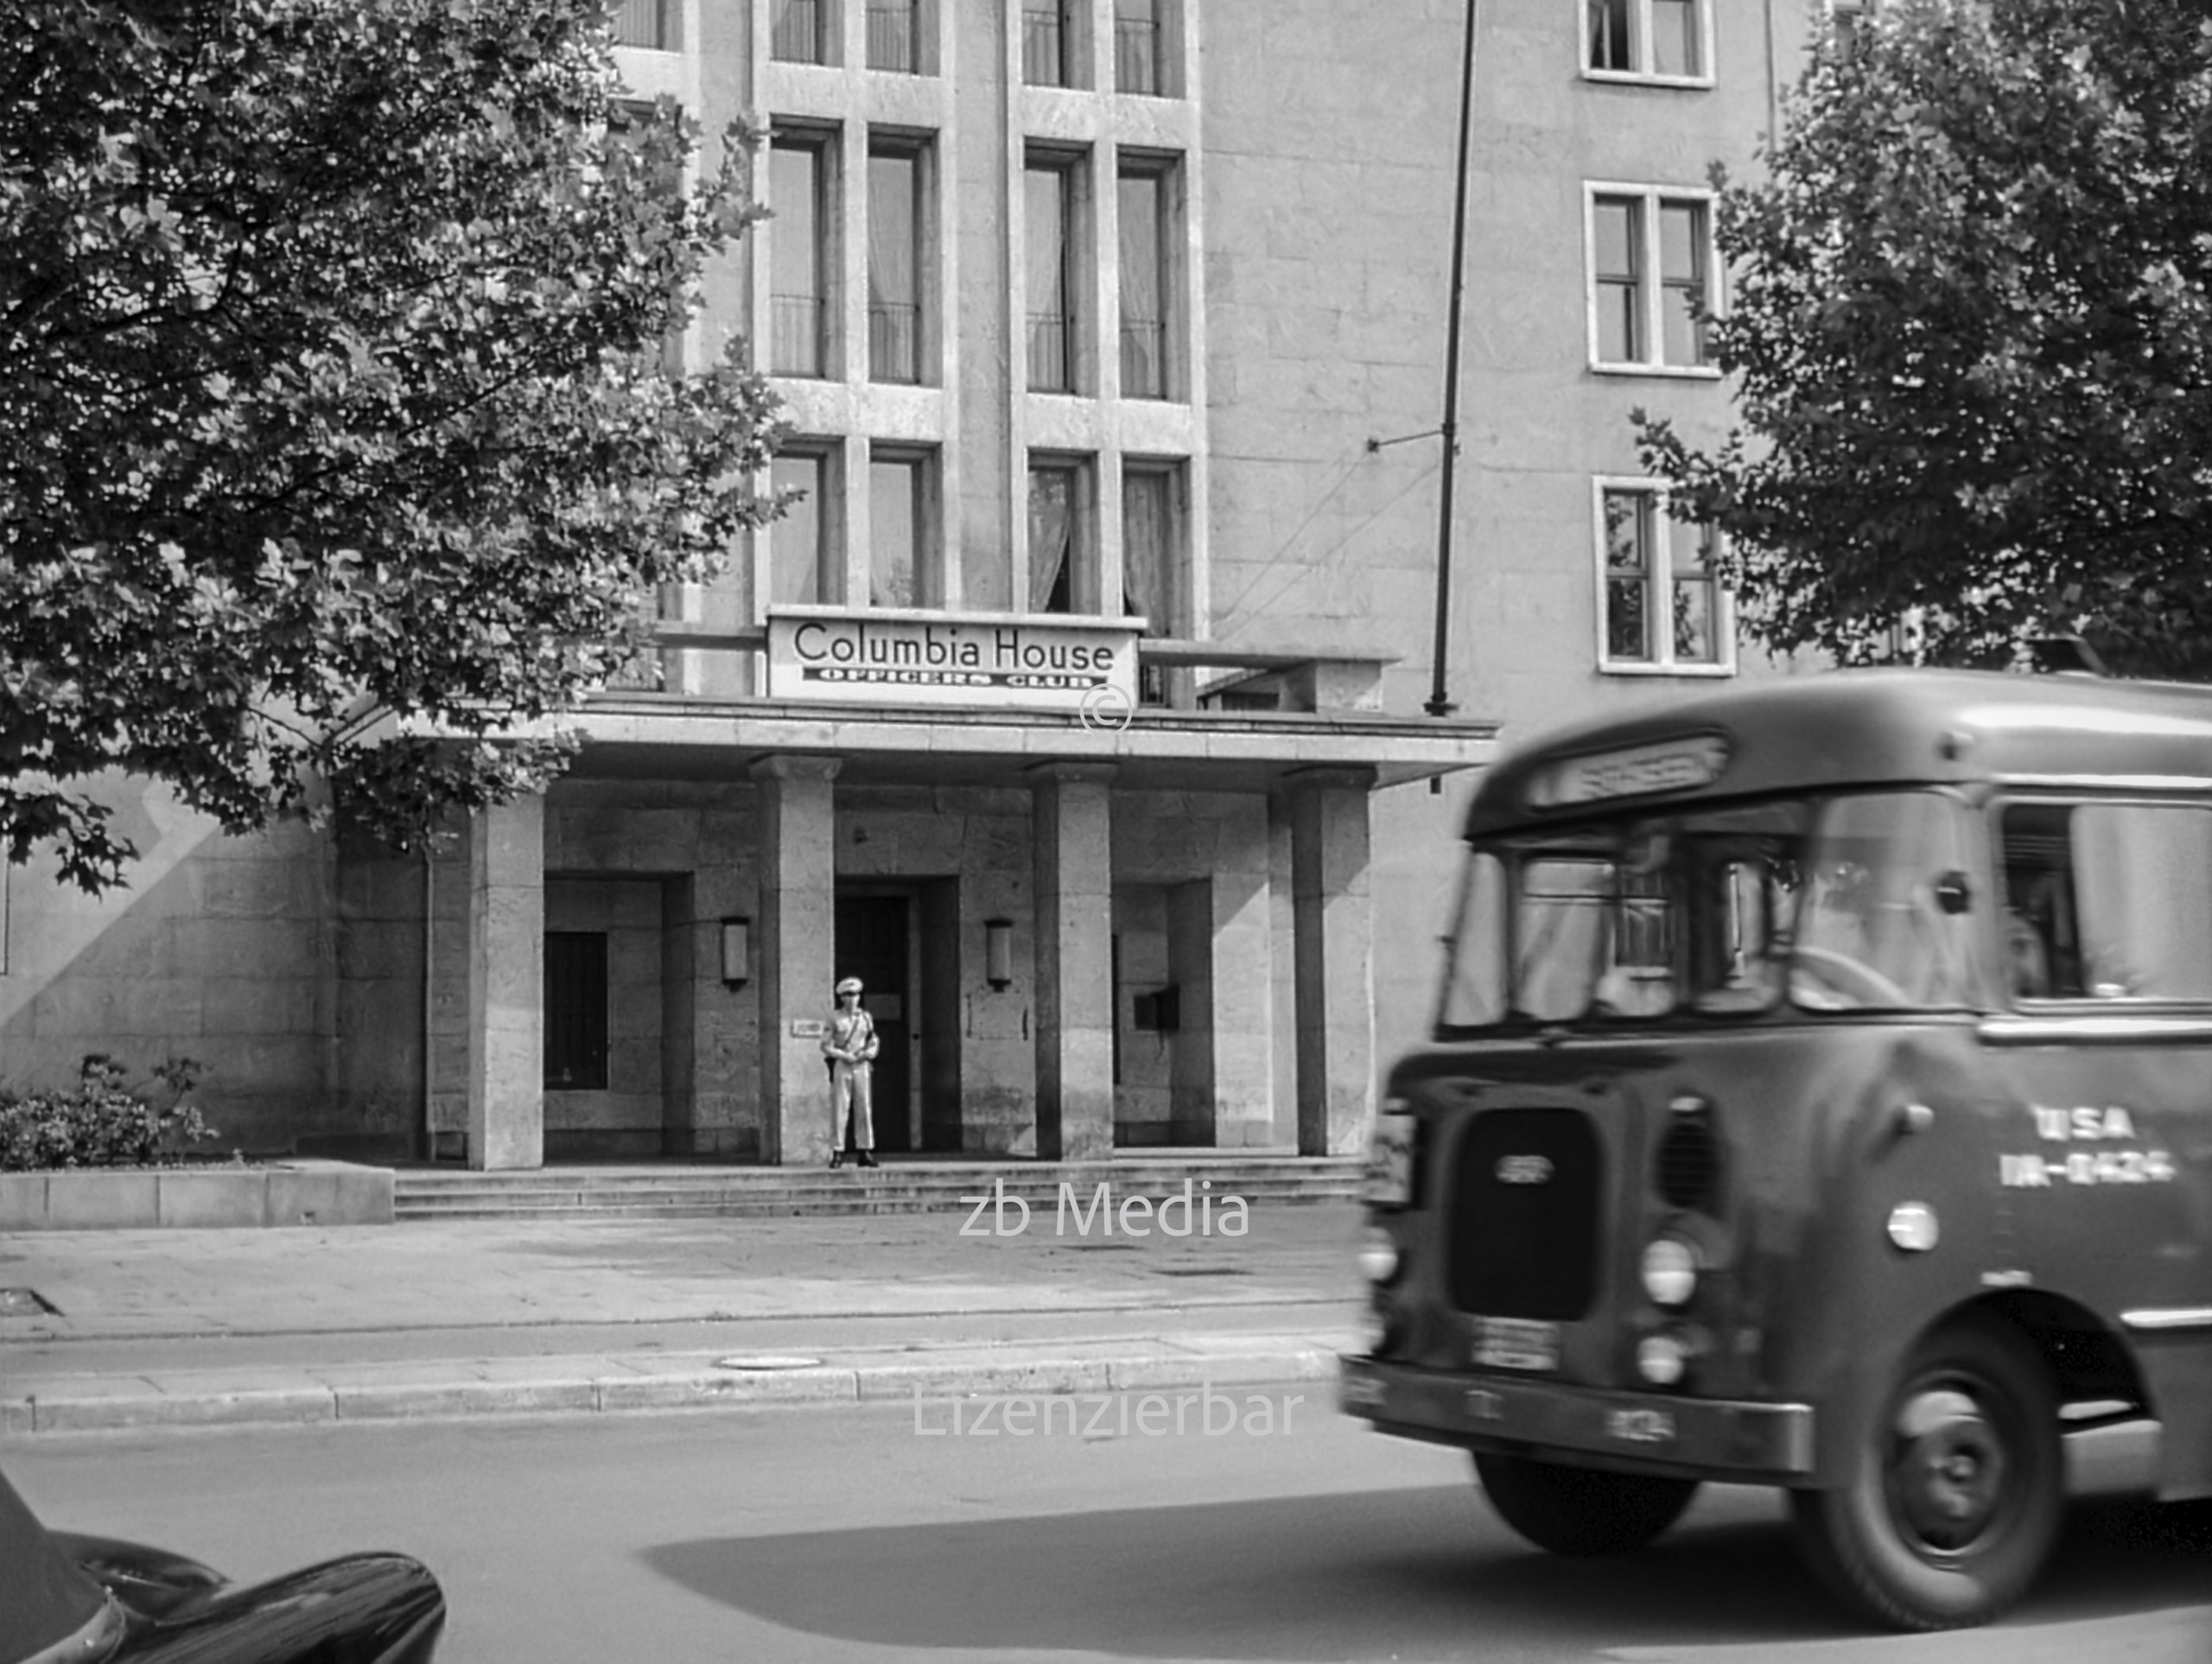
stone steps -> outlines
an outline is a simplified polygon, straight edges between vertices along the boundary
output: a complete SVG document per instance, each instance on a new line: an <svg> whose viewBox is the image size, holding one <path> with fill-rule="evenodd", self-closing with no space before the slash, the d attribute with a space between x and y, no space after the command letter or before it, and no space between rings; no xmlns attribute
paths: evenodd
<svg viewBox="0 0 2212 1664"><path fill-rule="evenodd" d="M1338 1201L1356 1196L1363 1165L1359 1157L1177 1159L1122 1159L1091 1164L889 1162L875 1170L722 1166L601 1167L564 1166L513 1173L402 1169L395 1175L393 1208L397 1220L529 1216L774 1216L966 1211L1001 1183L1006 1195L1050 1212L1065 1182L1086 1208L1103 1181L1116 1205L1126 1197L1179 1197L1187 1180L1196 1198L1240 1196L1253 1205Z"/></svg>

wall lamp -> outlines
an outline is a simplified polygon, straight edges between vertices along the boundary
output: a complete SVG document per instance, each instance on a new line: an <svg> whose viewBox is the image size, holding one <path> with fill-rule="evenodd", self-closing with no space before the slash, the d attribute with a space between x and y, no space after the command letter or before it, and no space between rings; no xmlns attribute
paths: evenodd
<svg viewBox="0 0 2212 1664"><path fill-rule="evenodd" d="M743 986L750 978L750 918L744 917L726 917L721 919L720 928L720 962L721 979L728 987Z"/></svg>
<svg viewBox="0 0 2212 1664"><path fill-rule="evenodd" d="M1003 917L985 920L986 943L986 978L993 990L1002 990L1010 986L1014 979L1012 966L1013 921Z"/></svg>

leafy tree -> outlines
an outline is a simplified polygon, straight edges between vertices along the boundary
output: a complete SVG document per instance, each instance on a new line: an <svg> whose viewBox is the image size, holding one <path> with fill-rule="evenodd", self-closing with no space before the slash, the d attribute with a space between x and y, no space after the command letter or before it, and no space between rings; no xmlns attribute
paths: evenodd
<svg viewBox="0 0 2212 1664"><path fill-rule="evenodd" d="M359 824L404 848L448 807L501 801L558 772L569 742L500 740L503 729L567 711L634 651L638 603L658 584L704 577L764 509L748 486L773 435L768 396L731 352L707 373L680 374L667 346L688 323L701 272L747 225L742 135L729 134L711 166L678 109L621 105L602 0L11 0L0 21L0 822L13 861L51 843L67 877L92 891L121 881L134 849L110 827L96 777L115 768L159 779L236 831L298 814Z"/></svg>
<svg viewBox="0 0 2212 1664"><path fill-rule="evenodd" d="M2200 8L2154 0L1891 0L1854 49L1820 53L1796 88L1763 179L1723 190L1719 241L1736 275L1726 315L1710 324L1716 361L1736 378L1740 427L1710 450L1637 413L1646 466L1681 483L1676 511L1727 531L1748 627L1773 647L1822 649L1847 662L1885 656L1891 627L1911 608L1924 609L1928 656L1940 662L2002 661L2025 636L2080 630L2113 668L2166 676L2212 672L2212 25Z"/></svg>

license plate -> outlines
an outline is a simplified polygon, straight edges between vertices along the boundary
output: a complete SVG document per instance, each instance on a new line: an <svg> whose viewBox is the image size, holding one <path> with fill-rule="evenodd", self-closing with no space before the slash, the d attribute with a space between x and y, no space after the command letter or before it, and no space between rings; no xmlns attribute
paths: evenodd
<svg viewBox="0 0 2212 1664"><path fill-rule="evenodd" d="M1402 1114L1378 1115L1369 1146L1360 1194L1362 1201L1369 1205L1404 1207L1411 1201L1415 1116Z"/></svg>
<svg viewBox="0 0 2212 1664"><path fill-rule="evenodd" d="M1559 1368L1559 1326L1552 1322L1491 1318L1477 1318L1473 1362L1478 1367L1552 1372Z"/></svg>

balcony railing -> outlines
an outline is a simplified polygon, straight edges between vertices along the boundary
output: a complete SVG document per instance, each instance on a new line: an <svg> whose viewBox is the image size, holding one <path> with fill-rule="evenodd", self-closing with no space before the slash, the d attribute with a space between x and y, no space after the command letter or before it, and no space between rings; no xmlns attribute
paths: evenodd
<svg viewBox="0 0 2212 1664"><path fill-rule="evenodd" d="M918 325L920 311L916 305L871 302L868 311L870 378L881 382L913 383L919 380Z"/></svg>
<svg viewBox="0 0 2212 1664"><path fill-rule="evenodd" d="M1121 330L1121 391L1125 397L1160 398L1166 395L1164 359L1165 333L1163 323L1154 320L1124 320Z"/></svg>
<svg viewBox="0 0 2212 1664"><path fill-rule="evenodd" d="M1070 344L1071 320L1063 313L1033 313L1028 315L1028 385L1033 391L1067 391L1072 389Z"/></svg>
<svg viewBox="0 0 2212 1664"><path fill-rule="evenodd" d="M825 61L823 0L779 0L772 36L772 56L778 60L818 65Z"/></svg>
<svg viewBox="0 0 2212 1664"><path fill-rule="evenodd" d="M823 324L826 306L819 295L775 294L772 297L770 367L772 373L804 377L819 377L824 373Z"/></svg>
<svg viewBox="0 0 2212 1664"><path fill-rule="evenodd" d="M613 15L615 45L626 48L668 51L681 49L680 28L681 0L621 0Z"/></svg>
<svg viewBox="0 0 2212 1664"><path fill-rule="evenodd" d="M1122 93L1159 95L1164 92L1161 73L1160 29L1156 20L1118 17L1115 29L1116 89Z"/></svg>
<svg viewBox="0 0 2212 1664"><path fill-rule="evenodd" d="M1027 9L1023 19L1023 77L1026 83L1035 86L1064 86L1070 85L1066 57L1066 35L1060 7L1056 4L1046 9Z"/></svg>
<svg viewBox="0 0 2212 1664"><path fill-rule="evenodd" d="M916 0L869 0L867 15L867 65L872 70L913 74L919 73L918 19Z"/></svg>

